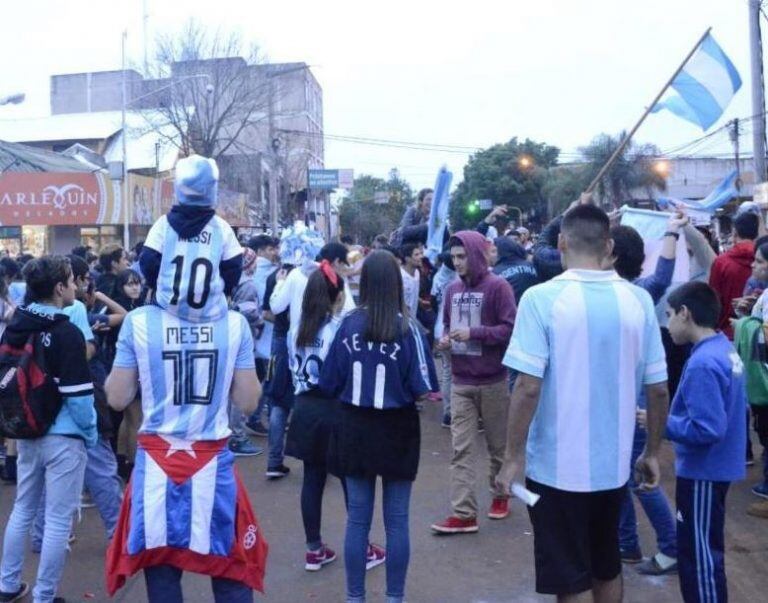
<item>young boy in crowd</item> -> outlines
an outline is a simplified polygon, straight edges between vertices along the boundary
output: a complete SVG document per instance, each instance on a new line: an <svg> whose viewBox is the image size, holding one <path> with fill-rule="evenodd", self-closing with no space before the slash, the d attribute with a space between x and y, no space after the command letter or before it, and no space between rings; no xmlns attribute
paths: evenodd
<svg viewBox="0 0 768 603"><path fill-rule="evenodd" d="M152 226L142 249L139 265L148 287L154 290L157 305L182 319L198 322L219 320L228 314L227 298L240 282L242 271L242 249L230 225L215 214L217 199L219 173L215 160L193 155L178 161L175 171L175 192L177 203Z"/></svg>
<svg viewBox="0 0 768 603"><path fill-rule="evenodd" d="M745 478L744 451L746 444L744 367L740 358L724 334L716 331L721 309L716 292L704 282L689 282L674 291L668 299L669 332L675 344L693 344L692 352L685 368L667 420L666 437L675 443L677 485L676 489L678 560L681 593L685 602L727 601L727 593L724 556L725 499L730 483Z"/></svg>

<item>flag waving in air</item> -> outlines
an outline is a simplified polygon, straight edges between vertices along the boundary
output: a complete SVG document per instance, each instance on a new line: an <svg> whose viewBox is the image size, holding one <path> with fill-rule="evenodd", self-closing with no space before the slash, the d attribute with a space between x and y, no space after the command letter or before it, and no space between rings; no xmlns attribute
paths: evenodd
<svg viewBox="0 0 768 603"><path fill-rule="evenodd" d="M740 89L742 82L738 72L731 61L714 39L711 34L707 34L696 50L673 80L671 86L677 93L668 96L656 104L651 111L656 112L666 109L706 130L719 119L735 94Z"/></svg>
<svg viewBox="0 0 768 603"><path fill-rule="evenodd" d="M450 188L452 180L452 173L443 165L438 174L434 191L433 198L428 225L428 233L426 254L430 262L434 264L439 254L442 250L444 234L446 228L449 214L451 198L450 195Z"/></svg>

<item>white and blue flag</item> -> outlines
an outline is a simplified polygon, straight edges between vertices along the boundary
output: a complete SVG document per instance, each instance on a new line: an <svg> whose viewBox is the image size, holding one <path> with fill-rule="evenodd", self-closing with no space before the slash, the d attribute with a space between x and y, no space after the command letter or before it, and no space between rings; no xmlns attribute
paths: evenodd
<svg viewBox="0 0 768 603"><path fill-rule="evenodd" d="M657 112L665 108L678 116L695 124L706 130L718 120L742 84L739 74L732 62L709 33L670 85L679 94L667 96L653 107L652 111Z"/></svg>
<svg viewBox="0 0 768 603"><path fill-rule="evenodd" d="M443 165L438 174L434 190L428 225L428 233L426 255L430 262L434 265L438 255L442 252L444 234L447 224L451 200L449 192L452 180L452 173Z"/></svg>
<svg viewBox="0 0 768 603"><path fill-rule="evenodd" d="M737 187L738 171L733 169L704 199L698 200L681 200L665 197L659 197L656 202L660 209L667 209L671 207L699 212L705 212L711 215L718 209L724 206L739 194Z"/></svg>

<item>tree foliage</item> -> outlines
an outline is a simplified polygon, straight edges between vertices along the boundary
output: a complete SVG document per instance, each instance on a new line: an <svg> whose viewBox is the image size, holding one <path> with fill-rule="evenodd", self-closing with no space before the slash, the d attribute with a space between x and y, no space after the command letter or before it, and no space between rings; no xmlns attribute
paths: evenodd
<svg viewBox="0 0 768 603"><path fill-rule="evenodd" d="M351 236L359 243L369 245L378 234L389 235L398 225L407 206L415 200L410 186L400 175L398 169L392 169L387 180L367 175L362 175L356 178L349 196L342 201L339 207L339 216L342 232ZM388 199L386 204L376 203L376 193L386 194Z"/></svg>
<svg viewBox="0 0 768 603"><path fill-rule="evenodd" d="M495 205L505 204L517 207L524 211L540 206L544 203L541 191L548 169L556 165L559 153L559 148L544 143L540 143L527 139L520 143L516 137L506 143L498 144L473 154L464 168L464 179L458 186L454 194L451 209L451 220L454 230L471 226L481 217L473 212L472 202L479 199L491 199Z"/></svg>
<svg viewBox="0 0 768 603"><path fill-rule="evenodd" d="M597 199L601 205L615 208L631 200L638 190L642 190L648 198L653 198L653 189L664 190L666 186L664 177L653 169L653 159L661 154L655 145L646 144L640 145L630 142L606 174L599 182L596 189ZM587 163L585 168L589 183L626 137L626 131L614 137L604 133L594 138L589 145L579 148Z"/></svg>

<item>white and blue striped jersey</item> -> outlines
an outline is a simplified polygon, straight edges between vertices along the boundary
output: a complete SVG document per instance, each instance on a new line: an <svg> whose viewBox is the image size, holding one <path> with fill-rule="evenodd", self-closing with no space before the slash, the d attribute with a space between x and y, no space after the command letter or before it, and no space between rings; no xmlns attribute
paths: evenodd
<svg viewBox="0 0 768 603"><path fill-rule="evenodd" d="M651 297L646 291L622 279L613 271L569 270L550 281L527 289L518 308L513 334L504 359L504 365L542 380L540 400L529 431L526 455L527 475L534 481L565 491L588 492L619 488L628 482L638 394L644 385L666 382L667 378L665 355Z"/></svg>
<svg viewBox="0 0 768 603"><path fill-rule="evenodd" d="M182 239L163 215L152 226L145 242L145 246L160 253L162 257L157 280L156 299L158 305L183 319L198 322L202 321L217 320L225 316L228 310L227 300L224 294L224 281L220 273L220 263L240 255L242 249L230 225L219 216L213 216L197 237Z"/></svg>
<svg viewBox="0 0 768 603"><path fill-rule="evenodd" d="M297 347L296 342L298 330L290 330L288 337L289 364L293 381L295 394L299 395L318 387L321 369L342 319L338 317L332 317L319 329L312 346Z"/></svg>
<svg viewBox="0 0 768 603"><path fill-rule="evenodd" d="M320 388L327 395L337 398L342 402L356 406L380 409L392 409L410 406L421 396L438 388L434 364L428 345L414 320L409 320L407 329L393 342L375 342L365 340L367 316L365 309L358 309L345 316L335 336L321 369Z"/></svg>
<svg viewBox="0 0 768 603"><path fill-rule="evenodd" d="M170 436L189 441L219 440L230 436L228 409L229 393L235 369L254 369L253 341L246 319L239 313L231 311L219 320L206 322L187 322L153 304L136 309L127 315L120 332L114 366L138 369L141 386L143 417L140 433Z"/></svg>

